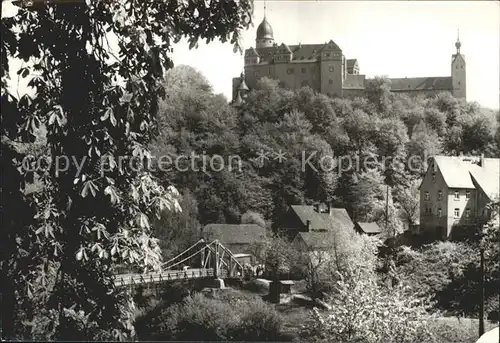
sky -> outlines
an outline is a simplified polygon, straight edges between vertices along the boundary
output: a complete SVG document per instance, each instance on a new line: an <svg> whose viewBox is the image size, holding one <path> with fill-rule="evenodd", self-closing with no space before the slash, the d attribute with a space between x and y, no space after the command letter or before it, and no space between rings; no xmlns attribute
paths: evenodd
<svg viewBox="0 0 500 343"><path fill-rule="evenodd" d="M483 106L496 109L500 108L500 2L492 1L336 1L317 0L299 1L267 0L266 5L266 18L273 28L275 41L279 44L315 44L324 43L332 39L342 50L347 59L357 58L361 74L371 76L408 77L451 76L451 57L455 50L458 29L462 44L461 53L465 55L467 84L467 101L478 101ZM197 69L212 83L215 93L223 93L227 98L231 98L232 78L239 76L243 69L243 54L233 52L232 44L215 41L208 45L201 41L197 49L190 50L186 41L182 41L174 46L173 59L175 65L187 64ZM244 49L254 46L256 30L264 15L264 1L254 1L254 26L243 32L242 45ZM4 8L4 14L12 9ZM11 71L16 80L15 71Z"/></svg>

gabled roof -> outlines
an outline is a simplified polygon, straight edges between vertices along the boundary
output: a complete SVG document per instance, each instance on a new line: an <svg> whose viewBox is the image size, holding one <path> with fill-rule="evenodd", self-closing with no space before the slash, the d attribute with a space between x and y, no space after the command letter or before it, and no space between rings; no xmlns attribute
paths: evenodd
<svg viewBox="0 0 500 343"><path fill-rule="evenodd" d="M258 52L254 49L256 48L251 47L245 51L245 57L259 57L259 56Z"/></svg>
<svg viewBox="0 0 500 343"><path fill-rule="evenodd" d="M500 159L485 159L484 167L473 168L469 172L474 181L476 182L486 195L491 201L496 200L500 197Z"/></svg>
<svg viewBox="0 0 500 343"><path fill-rule="evenodd" d="M310 220L310 226L312 231L326 230L330 230L338 226L348 229L352 229L354 226L354 224L350 218L346 210L342 208L332 208L331 213L320 213L315 211L314 206L306 205L292 205L291 208L294 213L298 216L304 226L307 225L307 221Z"/></svg>
<svg viewBox="0 0 500 343"><path fill-rule="evenodd" d="M247 49L245 52L245 56L252 56L253 52L250 52L251 49L254 49L261 59L260 58L261 63L271 63L276 52L284 48L288 50L293 53L292 61L299 61L303 60L316 61L323 50L328 47L329 44L332 50L341 50L332 40L331 43L323 44L309 44L289 45L283 44L270 47L254 48Z"/></svg>
<svg viewBox="0 0 500 343"><path fill-rule="evenodd" d="M391 90L394 91L427 90L452 90L452 81L451 77L421 77L417 78L391 78Z"/></svg>
<svg viewBox="0 0 500 343"><path fill-rule="evenodd" d="M357 63L357 59L347 59L346 62L346 67L348 70L352 70Z"/></svg>
<svg viewBox="0 0 500 343"><path fill-rule="evenodd" d="M375 234L381 233L382 230L381 229L377 224L376 222L357 222L358 225L364 233L368 233Z"/></svg>
<svg viewBox="0 0 500 343"><path fill-rule="evenodd" d="M474 161L467 161L467 158L464 162L464 157L454 156L436 156L433 158L437 167L441 173L447 186L450 188L457 188L474 189L475 187L470 176L469 171L476 168L480 168L477 164L471 163Z"/></svg>
<svg viewBox="0 0 500 343"><path fill-rule="evenodd" d="M202 236L212 240L217 239L226 244L250 244L262 241L265 237L266 233L265 228L255 224L208 224L203 229Z"/></svg>
<svg viewBox="0 0 500 343"><path fill-rule="evenodd" d="M285 54L292 53L292 51L289 46L284 43L283 43L278 47L276 48L274 53L276 54L280 54L287 53Z"/></svg>
<svg viewBox="0 0 500 343"><path fill-rule="evenodd" d="M335 240L335 234L331 232L301 232L296 236L301 238L307 247L307 248L312 250L315 249L327 249L331 248L334 244Z"/></svg>

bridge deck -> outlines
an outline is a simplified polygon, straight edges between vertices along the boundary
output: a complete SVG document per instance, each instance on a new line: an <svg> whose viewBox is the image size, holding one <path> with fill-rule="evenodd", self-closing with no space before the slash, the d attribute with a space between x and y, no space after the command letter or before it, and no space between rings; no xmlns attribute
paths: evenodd
<svg viewBox="0 0 500 343"><path fill-rule="evenodd" d="M199 269L177 270L167 270L162 272L141 274L137 273L121 274L115 275L115 279L114 282L115 286L121 286L142 284L149 283L157 283L178 280L205 278L210 278L214 277L214 272L213 268L202 269L198 268ZM227 275L227 271L221 271L222 277Z"/></svg>

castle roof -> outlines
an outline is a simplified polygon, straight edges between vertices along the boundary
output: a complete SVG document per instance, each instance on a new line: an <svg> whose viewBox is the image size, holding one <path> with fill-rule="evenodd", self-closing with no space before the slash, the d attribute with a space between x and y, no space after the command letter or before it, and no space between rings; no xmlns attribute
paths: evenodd
<svg viewBox="0 0 500 343"><path fill-rule="evenodd" d="M256 38L257 40L262 39L274 39L273 36L273 30L271 26L265 17L264 18L260 25L258 26L257 31Z"/></svg>
<svg viewBox="0 0 500 343"><path fill-rule="evenodd" d="M391 78L391 90L394 91L424 90L452 90L452 81L451 77L420 77L418 78Z"/></svg>
<svg viewBox="0 0 500 343"><path fill-rule="evenodd" d="M309 44L289 45L283 44L270 47L252 48L245 50L245 56L250 56L255 54L254 49L261 58L261 63L271 63L276 52L284 47L288 50L293 53L292 61L299 61L303 60L316 61L324 49L341 51L337 44L330 40L330 42L323 44Z"/></svg>

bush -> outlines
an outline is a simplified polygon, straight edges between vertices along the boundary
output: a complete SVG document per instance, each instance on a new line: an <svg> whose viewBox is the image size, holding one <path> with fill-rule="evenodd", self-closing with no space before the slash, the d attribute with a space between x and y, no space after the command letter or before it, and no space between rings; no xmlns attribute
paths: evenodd
<svg viewBox="0 0 500 343"><path fill-rule="evenodd" d="M141 325L142 330L136 329L140 340L158 340L167 341L171 340L188 341L207 341L256 340L263 341L268 340L275 341L280 338L282 321L280 315L271 307L263 302L260 298L243 294L239 292L229 290L221 293L212 298L206 297L200 294L187 298L183 301L167 307L163 304L149 313L143 318L138 319L137 323Z"/></svg>
<svg viewBox="0 0 500 343"><path fill-rule="evenodd" d="M325 317L315 308L312 314L313 324L303 329L302 336L314 339L318 342L399 342L403 343L431 341L432 337L427 327L428 317L425 304L414 297L401 287L386 289L379 286L372 280L357 279L345 282L342 280L338 282L337 288L330 301L331 309Z"/></svg>

